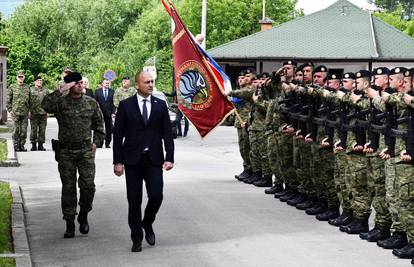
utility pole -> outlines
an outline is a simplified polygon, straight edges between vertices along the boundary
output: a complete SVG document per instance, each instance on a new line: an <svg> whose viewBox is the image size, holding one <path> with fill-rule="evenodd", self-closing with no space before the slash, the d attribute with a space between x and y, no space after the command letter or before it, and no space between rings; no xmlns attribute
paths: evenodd
<svg viewBox="0 0 414 267"><path fill-rule="evenodd" d="M265 20L266 16L266 0L263 0L263 8L262 6L263 9L262 20Z"/></svg>
<svg viewBox="0 0 414 267"><path fill-rule="evenodd" d="M203 35L204 39L201 45L204 50L206 47L206 32L207 14L207 0L203 0L202 3L202 13L201 30L201 34Z"/></svg>

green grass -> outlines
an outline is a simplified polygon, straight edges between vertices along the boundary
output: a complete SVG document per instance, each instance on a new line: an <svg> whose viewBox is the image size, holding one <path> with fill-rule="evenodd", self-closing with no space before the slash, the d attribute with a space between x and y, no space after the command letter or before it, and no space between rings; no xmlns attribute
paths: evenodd
<svg viewBox="0 0 414 267"><path fill-rule="evenodd" d="M12 198L9 185L10 184L6 183L0 182L0 253L12 253L13 251L12 241L11 234L11 208ZM4 266L1 263L0 266Z"/></svg>
<svg viewBox="0 0 414 267"><path fill-rule="evenodd" d="M0 133L6 133L10 131L9 128L5 127L0 127Z"/></svg>
<svg viewBox="0 0 414 267"><path fill-rule="evenodd" d="M17 266L15 264L15 259L13 258L0 258L0 266L5 267L13 267Z"/></svg>
<svg viewBox="0 0 414 267"><path fill-rule="evenodd" d="M5 139L1 139L0 137L0 162L6 160L7 158L8 151L7 147L7 143Z"/></svg>

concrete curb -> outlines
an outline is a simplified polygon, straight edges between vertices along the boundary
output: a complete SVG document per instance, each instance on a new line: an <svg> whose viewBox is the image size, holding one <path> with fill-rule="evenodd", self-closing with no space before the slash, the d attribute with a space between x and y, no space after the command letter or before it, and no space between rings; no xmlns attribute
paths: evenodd
<svg viewBox="0 0 414 267"><path fill-rule="evenodd" d="M26 228L24 210L25 210L23 196L20 187L18 183L14 181L4 181L9 183L13 200L11 209L12 213L11 220L12 235L14 248L14 256L16 263L16 267L32 267L32 263L31 259L30 250Z"/></svg>
<svg viewBox="0 0 414 267"><path fill-rule="evenodd" d="M7 147L8 151L7 160L0 162L0 167L19 167L20 165L17 158L17 154L14 149L13 141L10 139L6 139L7 143Z"/></svg>

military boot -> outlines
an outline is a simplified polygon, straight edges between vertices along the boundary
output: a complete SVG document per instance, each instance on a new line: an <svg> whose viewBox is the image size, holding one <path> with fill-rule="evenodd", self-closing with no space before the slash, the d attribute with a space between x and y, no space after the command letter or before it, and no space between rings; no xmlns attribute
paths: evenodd
<svg viewBox="0 0 414 267"><path fill-rule="evenodd" d="M244 179L243 182L248 184L252 184L257 181L261 180L262 176L262 173L260 172L255 172L257 173L253 173L253 175L247 179Z"/></svg>
<svg viewBox="0 0 414 267"><path fill-rule="evenodd" d="M296 206L297 204L305 202L308 198L306 195L306 194L301 193L297 193L299 194L294 198L287 201L287 204L292 206Z"/></svg>
<svg viewBox="0 0 414 267"><path fill-rule="evenodd" d="M75 235L75 224L73 219L66 219L66 232L64 234L64 238L73 238Z"/></svg>
<svg viewBox="0 0 414 267"><path fill-rule="evenodd" d="M400 249L394 249L393 252L394 255L400 258L407 259L409 259L414 258L414 244L412 243L408 243L407 245Z"/></svg>
<svg viewBox="0 0 414 267"><path fill-rule="evenodd" d="M311 215L315 215L323 213L327 210L326 204L324 203L322 204L318 202L313 206L305 210L306 214Z"/></svg>
<svg viewBox="0 0 414 267"><path fill-rule="evenodd" d="M363 233L364 232L368 232L369 228L368 223L368 219L366 218L362 219L354 218L354 220L349 224L345 226L341 226L340 229L342 228L344 231L345 232L352 235L357 234Z"/></svg>
<svg viewBox="0 0 414 267"><path fill-rule="evenodd" d="M338 217L334 219L331 219L327 222L330 224L337 227L351 223L351 222L353 218L352 212L347 211L343 211L343 213Z"/></svg>
<svg viewBox="0 0 414 267"><path fill-rule="evenodd" d="M334 219L340 216L339 212L339 208L335 208L337 209L329 209L326 211L322 213L316 215L316 219L320 221L329 221L330 219Z"/></svg>
<svg viewBox="0 0 414 267"><path fill-rule="evenodd" d="M25 145L19 145L19 151L22 152L27 152L27 149L23 146Z"/></svg>
<svg viewBox="0 0 414 267"><path fill-rule="evenodd" d="M253 184L258 187L268 187L272 185L272 175L266 175L264 176L263 176L261 180L254 182Z"/></svg>
<svg viewBox="0 0 414 267"><path fill-rule="evenodd" d="M314 206L317 202L318 201L314 198L309 198L304 202L300 203L295 206L297 210L298 209L301 210L305 210Z"/></svg>
<svg viewBox="0 0 414 267"><path fill-rule="evenodd" d="M33 151L37 151L37 149L36 142L33 142L32 145L31 149L29 150Z"/></svg>
<svg viewBox="0 0 414 267"><path fill-rule="evenodd" d="M235 177L236 179L240 181L241 181L250 177L251 175L251 171L249 171L245 169L244 168L243 172L239 173L241 174L235 175Z"/></svg>
<svg viewBox="0 0 414 267"><path fill-rule="evenodd" d="M20 145L16 144L14 144L14 148L15 152L20 152Z"/></svg>
<svg viewBox="0 0 414 267"><path fill-rule="evenodd" d="M285 189L284 190L274 194L275 199L276 198L279 198L291 192L291 190L289 186L285 186Z"/></svg>
<svg viewBox="0 0 414 267"><path fill-rule="evenodd" d="M287 201L295 198L299 194L297 190L291 190L291 192L280 197L279 200L282 202L287 202Z"/></svg>
<svg viewBox="0 0 414 267"><path fill-rule="evenodd" d="M375 226L373 229L366 233L361 233L360 236L361 239L366 240L369 242L378 242L376 241L387 239L389 236L390 238L390 233L389 228L382 227L378 226Z"/></svg>
<svg viewBox="0 0 414 267"><path fill-rule="evenodd" d="M80 224L79 229L79 231L83 234L88 234L89 230L89 226L88 222L87 217L88 212L82 209L81 209L77 218L78 223Z"/></svg>
<svg viewBox="0 0 414 267"><path fill-rule="evenodd" d="M402 248L408 244L407 237L405 232L394 232L391 237L388 238L384 240L379 240L377 243L377 245L384 248L385 249L398 249Z"/></svg>
<svg viewBox="0 0 414 267"><path fill-rule="evenodd" d="M273 194L281 192L285 189L283 189L283 184L276 184L272 187L264 190L265 194Z"/></svg>
<svg viewBox="0 0 414 267"><path fill-rule="evenodd" d="M43 143L38 143L38 150L41 151L45 151L47 150L43 147Z"/></svg>
<svg viewBox="0 0 414 267"><path fill-rule="evenodd" d="M411 262L412 265L414 265L414 258Z"/></svg>

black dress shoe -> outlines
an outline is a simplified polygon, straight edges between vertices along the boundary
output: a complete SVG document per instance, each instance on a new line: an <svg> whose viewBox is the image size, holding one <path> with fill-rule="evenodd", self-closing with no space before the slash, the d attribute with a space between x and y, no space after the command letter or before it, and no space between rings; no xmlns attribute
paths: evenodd
<svg viewBox="0 0 414 267"><path fill-rule="evenodd" d="M384 240L390 237L390 232L388 227L383 227L375 226L374 228L365 235L365 233L360 234L360 236L361 238L366 240L369 242L376 242L380 240ZM365 237L367 238L362 238Z"/></svg>
<svg viewBox="0 0 414 267"><path fill-rule="evenodd" d="M300 203L296 205L295 204L296 209L303 210L305 210L314 206L317 201L314 199L309 198L304 202Z"/></svg>
<svg viewBox="0 0 414 267"><path fill-rule="evenodd" d="M316 219L320 221L329 221L330 219L334 219L338 217L340 215L338 210L328 210L323 213L316 215Z"/></svg>
<svg viewBox="0 0 414 267"><path fill-rule="evenodd" d="M305 202L307 200L307 196L304 194L300 193L293 199L291 199L287 201L287 204L292 206L296 206L297 204Z"/></svg>
<svg viewBox="0 0 414 267"><path fill-rule="evenodd" d="M66 232L64 234L64 238L73 238L75 235L75 225L74 220L68 219L66 219Z"/></svg>
<svg viewBox="0 0 414 267"><path fill-rule="evenodd" d="M296 198L298 196L298 192L296 191L292 191L288 194L286 194L280 197L279 200L282 202L287 202L289 200Z"/></svg>
<svg viewBox="0 0 414 267"><path fill-rule="evenodd" d="M79 227L79 231L83 234L88 234L89 230L89 226L88 222L87 217L88 212L81 210L77 218L77 222L78 221L80 225Z"/></svg>
<svg viewBox="0 0 414 267"><path fill-rule="evenodd" d="M279 184L276 184L272 187L264 190L265 194L273 194L278 193L283 191L283 185Z"/></svg>
<svg viewBox="0 0 414 267"><path fill-rule="evenodd" d="M352 219L353 219L352 212L343 212L340 216L334 219L331 219L327 222L330 224L337 227L351 223Z"/></svg>
<svg viewBox="0 0 414 267"><path fill-rule="evenodd" d="M369 232L368 219L360 219L354 218L354 220L349 224L345 226L341 226L340 229L342 231L352 235L356 234L360 234L364 232Z"/></svg>
<svg viewBox="0 0 414 267"><path fill-rule="evenodd" d="M155 244L155 234L153 230L152 226L147 226L143 227L143 228L145 232L145 239L149 245L154 246Z"/></svg>
<svg viewBox="0 0 414 267"><path fill-rule="evenodd" d="M398 249L402 248L408 244L407 237L405 233L403 232L394 232L392 236L384 240L381 240L377 242L377 245L382 247L385 249Z"/></svg>
<svg viewBox="0 0 414 267"><path fill-rule="evenodd" d="M323 205L319 203L316 204L316 205L305 210L306 214L311 215L317 215L323 213L327 210L326 205Z"/></svg>
<svg viewBox="0 0 414 267"><path fill-rule="evenodd" d="M141 252L142 250L142 242L134 242L131 249L131 252Z"/></svg>
<svg viewBox="0 0 414 267"><path fill-rule="evenodd" d="M394 255L400 258L407 259L409 259L414 258L414 244L410 243L407 244L407 245L400 249L394 249L393 252Z"/></svg>

